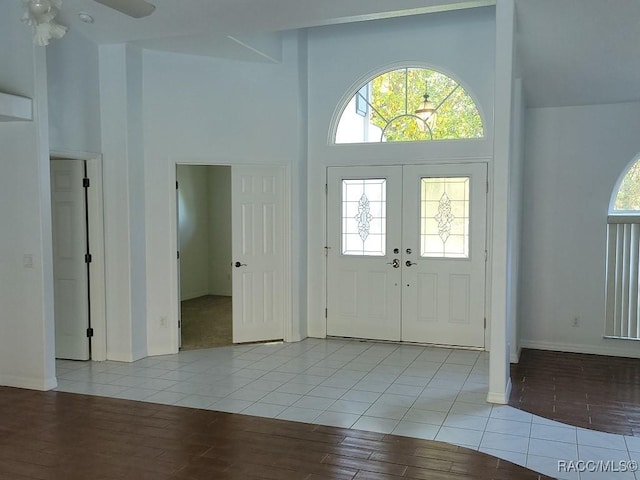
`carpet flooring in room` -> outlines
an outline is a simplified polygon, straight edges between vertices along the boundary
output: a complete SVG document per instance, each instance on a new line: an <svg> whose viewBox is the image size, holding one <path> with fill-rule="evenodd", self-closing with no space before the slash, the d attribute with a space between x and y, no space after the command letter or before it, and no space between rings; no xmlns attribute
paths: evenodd
<svg viewBox="0 0 640 480"><path fill-rule="evenodd" d="M186 350L232 345L232 296L207 295L181 302L181 337L182 341L181 349Z"/></svg>

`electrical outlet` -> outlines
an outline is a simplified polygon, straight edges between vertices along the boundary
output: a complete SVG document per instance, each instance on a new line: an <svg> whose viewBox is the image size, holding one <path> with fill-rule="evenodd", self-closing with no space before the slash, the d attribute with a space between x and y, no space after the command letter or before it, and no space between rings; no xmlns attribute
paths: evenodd
<svg viewBox="0 0 640 480"><path fill-rule="evenodd" d="M161 316L160 319L160 326L164 328L166 328L168 324L167 320L167 316Z"/></svg>
<svg viewBox="0 0 640 480"><path fill-rule="evenodd" d="M578 316L577 316L573 318L572 322L572 326L575 327L579 327L580 325L580 321Z"/></svg>

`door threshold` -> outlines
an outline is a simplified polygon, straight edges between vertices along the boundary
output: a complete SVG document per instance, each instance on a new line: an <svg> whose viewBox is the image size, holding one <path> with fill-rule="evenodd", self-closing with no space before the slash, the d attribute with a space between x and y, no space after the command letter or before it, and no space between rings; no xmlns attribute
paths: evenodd
<svg viewBox="0 0 640 480"><path fill-rule="evenodd" d="M344 340L375 343L386 344L390 344L404 346L412 346L454 349L458 350L481 351L479 352L486 351L484 347L480 347L456 345L437 344L431 343L388 340L372 339L352 337L326 336L326 339L335 340Z"/></svg>

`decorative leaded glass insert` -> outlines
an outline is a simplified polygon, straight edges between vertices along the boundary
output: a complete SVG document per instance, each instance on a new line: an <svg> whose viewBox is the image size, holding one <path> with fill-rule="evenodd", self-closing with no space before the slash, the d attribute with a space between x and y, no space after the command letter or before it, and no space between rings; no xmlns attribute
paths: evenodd
<svg viewBox="0 0 640 480"><path fill-rule="evenodd" d="M431 177L421 179L420 250L421 257L469 258L469 177Z"/></svg>
<svg viewBox="0 0 640 480"><path fill-rule="evenodd" d="M342 254L347 255L370 256L384 256L386 240L386 179L349 179L342 181Z"/></svg>

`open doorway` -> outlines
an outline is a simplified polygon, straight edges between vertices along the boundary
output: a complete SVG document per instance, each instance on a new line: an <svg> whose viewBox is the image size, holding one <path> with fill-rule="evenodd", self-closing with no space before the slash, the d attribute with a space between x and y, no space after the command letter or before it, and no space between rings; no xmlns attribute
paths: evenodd
<svg viewBox="0 0 640 480"><path fill-rule="evenodd" d="M232 280L231 167L208 165L177 165L178 197L179 280L181 327L181 349L205 348L232 344Z"/></svg>

